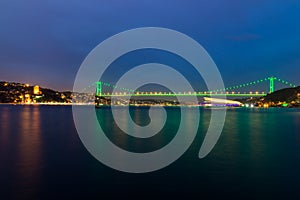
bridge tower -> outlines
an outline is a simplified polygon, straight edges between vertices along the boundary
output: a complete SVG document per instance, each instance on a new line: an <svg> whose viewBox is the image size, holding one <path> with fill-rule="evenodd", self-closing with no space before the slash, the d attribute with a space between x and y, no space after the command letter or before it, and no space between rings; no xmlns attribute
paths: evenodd
<svg viewBox="0 0 300 200"><path fill-rule="evenodd" d="M274 84L275 76L274 78L273 76L269 78L270 84L270 89L269 93L273 93L274 91Z"/></svg>
<svg viewBox="0 0 300 200"><path fill-rule="evenodd" d="M102 94L102 82L100 81L101 82L97 82L96 85L96 96L101 96Z"/></svg>

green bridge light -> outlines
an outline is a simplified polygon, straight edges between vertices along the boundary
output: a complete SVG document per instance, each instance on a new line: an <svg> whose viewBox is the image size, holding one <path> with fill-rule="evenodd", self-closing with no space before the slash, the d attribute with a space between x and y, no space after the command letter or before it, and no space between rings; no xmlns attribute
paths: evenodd
<svg viewBox="0 0 300 200"><path fill-rule="evenodd" d="M274 77L270 77L269 81L270 79L270 88L269 92L272 93L274 92Z"/></svg>
<svg viewBox="0 0 300 200"><path fill-rule="evenodd" d="M204 92L193 92L195 93L187 92L183 92L168 94L169 93L155 92L151 92L147 93L147 92L136 91L132 89L120 87L118 87L115 85L99 81L92 84L94 86L96 86L96 96L110 96L109 93L104 94L103 91L103 86L115 88L127 92L126 94L119 92L121 93L116 95L119 96L129 95L138 96L163 96L170 95L174 96L178 95L185 96L191 95L204 96L210 96L215 95L213 96L223 95L221 94L217 94L218 92L227 91L248 86L257 84L262 82L268 80L270 84L269 93L271 93L275 91L275 80L286 85L290 87L295 87L297 86L293 84L273 76L262 79L246 83L225 88L212 90ZM246 93L246 92L242 95L247 96L263 96L266 94L262 94ZM230 94L227 92L226 96L239 96L240 92L238 90L237 92ZM89 87L84 88L84 91L91 87L92 86L87 86Z"/></svg>

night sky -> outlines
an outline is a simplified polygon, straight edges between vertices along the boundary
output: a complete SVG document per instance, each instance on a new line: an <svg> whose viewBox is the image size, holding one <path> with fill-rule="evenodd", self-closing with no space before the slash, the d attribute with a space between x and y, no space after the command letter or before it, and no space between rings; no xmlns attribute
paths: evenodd
<svg viewBox="0 0 300 200"><path fill-rule="evenodd" d="M274 75L300 86L300 1L294 0L253 0L249 1L233 0L196 0L192 1L184 0L89 0L85 1L69 0L0 0L0 80L21 82L39 85L59 90L72 90L75 75L83 60L94 47L107 38L122 31L134 28L150 26L170 28L184 33L198 41L209 53L217 65L227 86L234 85Z"/></svg>

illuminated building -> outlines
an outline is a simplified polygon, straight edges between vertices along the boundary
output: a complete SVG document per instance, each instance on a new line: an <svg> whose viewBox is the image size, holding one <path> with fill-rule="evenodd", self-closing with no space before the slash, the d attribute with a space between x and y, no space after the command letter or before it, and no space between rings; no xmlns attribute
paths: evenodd
<svg viewBox="0 0 300 200"><path fill-rule="evenodd" d="M266 103L262 106L265 108L268 108L269 106L270 105Z"/></svg>
<svg viewBox="0 0 300 200"><path fill-rule="evenodd" d="M31 101L30 94L25 94L24 97L24 103L29 103L27 104L31 103Z"/></svg>
<svg viewBox="0 0 300 200"><path fill-rule="evenodd" d="M36 95L41 94L40 90L38 85L35 85L33 88L33 93Z"/></svg>

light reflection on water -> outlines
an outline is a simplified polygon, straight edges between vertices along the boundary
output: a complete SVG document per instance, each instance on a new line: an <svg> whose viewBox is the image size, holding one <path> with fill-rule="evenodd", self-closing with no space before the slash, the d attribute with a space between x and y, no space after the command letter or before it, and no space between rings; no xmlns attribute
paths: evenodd
<svg viewBox="0 0 300 200"><path fill-rule="evenodd" d="M9 137L11 123L10 116L9 108L7 107L3 107L5 108L1 109L0 116L0 138L1 136L0 144L0 148L1 152L6 153L7 153L8 147L10 142L9 139L10 135Z"/></svg>
<svg viewBox="0 0 300 200"><path fill-rule="evenodd" d="M21 195L25 192L29 195L34 198L37 192L39 184L40 178L40 173L42 157L42 149L41 147L43 142L41 138L40 109L37 107L25 106L20 113L18 111L18 117L12 121L11 119L7 120L3 120L3 116L7 115L9 116L10 111L6 110L2 115L2 119L1 123L5 126L9 125L15 127L14 132L6 132L6 134L15 134L15 137L10 138L16 141L11 144L15 145L9 148L14 148L15 153L15 157L10 159L15 159L14 166L12 166L15 170L11 181L15 183L14 190L21 191L17 193L13 193L13 198L18 198L23 197L18 195Z"/></svg>
<svg viewBox="0 0 300 200"><path fill-rule="evenodd" d="M14 198L21 198L56 199L56 195L77 198L87 195L101 197L108 195L127 197L135 195L137 190L146 193L150 187L153 192L153 197L170 193L180 193L203 196L213 194L222 196L231 195L237 195L242 197L245 192L253 191L266 197L283 195L288 196L297 194L296 190L300 185L300 109L289 110L279 109L260 110L256 109L250 110L236 109L228 110L225 126L222 135L212 152L202 160L198 159L198 153L209 123L210 117L210 110L201 110L198 135L191 147L184 156L170 166L158 172L141 175L134 175L118 172L100 164L86 150L79 139L73 124L71 107L25 106L16 106L0 105L0 178L1 194L9 194ZM97 111L111 139L122 147L139 151L144 151L152 149L156 146L167 144L174 136L170 133L176 130L178 110L170 110L170 119L169 124L160 135L148 142L130 139L122 134L108 114L108 110L102 109ZM142 109L133 110L133 120L146 125L149 119L147 111ZM192 123L195 110L191 109L184 122L188 126ZM256 196L250 192L248 196Z"/></svg>
<svg viewBox="0 0 300 200"><path fill-rule="evenodd" d="M42 150L41 130L40 117L40 111L39 107L27 107L20 115L19 122L20 120L20 128L22 133L19 139L19 147L16 148L19 149L19 167L17 167L21 170L17 173L17 182L20 184L19 187L22 188L26 187L26 183L27 181L31 182L32 188L33 190L31 196L35 196L34 195L38 189L39 181L40 169L42 166L41 160ZM23 180L27 180L24 184Z"/></svg>

